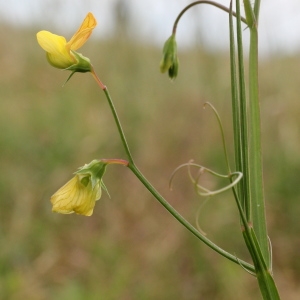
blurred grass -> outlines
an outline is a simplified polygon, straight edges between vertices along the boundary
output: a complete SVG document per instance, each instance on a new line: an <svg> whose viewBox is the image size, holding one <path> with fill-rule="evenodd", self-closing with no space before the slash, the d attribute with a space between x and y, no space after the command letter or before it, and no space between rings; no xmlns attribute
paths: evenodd
<svg viewBox="0 0 300 300"><path fill-rule="evenodd" d="M103 93L99 90L89 74L77 74L62 88L69 73L49 67L45 59L45 55L36 42L35 31L27 32L1 25L0 30L1 37L0 58L0 88L1 92L0 107L0 159L2 170L0 174L0 242L0 299L109 299L260 299L256 281L239 267L212 252L178 224L149 194L127 169L116 166L108 169L105 180L112 199L105 194L97 204L93 216L89 218L76 215L60 215L51 213L50 196L69 179L77 168L96 158L126 158ZM202 106L207 101L213 102L224 122L228 145L232 141L229 66L227 53L208 53L200 49L179 53L181 62L179 78L173 83L157 71L162 50L149 46L112 39L105 41L91 40L82 50L85 56L90 57L101 79L109 88L122 122L137 164L164 196L194 224L197 209L204 200L196 196L185 172L181 172L175 177L173 192L168 191L168 179L174 168L190 159L221 172L225 170L220 136L215 118L209 109L203 110ZM298 180L300 171L299 95L300 57L277 57L261 63L261 99L268 222L273 248L275 278L283 299L298 299L300 291L299 235L300 191ZM209 200L200 212L200 225L211 239L227 250L245 259L249 259L239 231L239 220L230 192ZM208 179L208 185L223 184Z"/></svg>

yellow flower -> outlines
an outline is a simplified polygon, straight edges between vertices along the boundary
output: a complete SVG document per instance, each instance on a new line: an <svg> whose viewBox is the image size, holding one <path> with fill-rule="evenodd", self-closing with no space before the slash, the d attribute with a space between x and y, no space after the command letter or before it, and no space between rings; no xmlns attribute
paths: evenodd
<svg viewBox="0 0 300 300"><path fill-rule="evenodd" d="M95 205L95 201L100 199L101 195L101 185L100 180L93 189L92 184L87 177L80 179L80 175L76 174L73 178L57 191L51 198L51 202L53 206L51 211L60 213L65 214L75 213L87 216L91 216ZM81 182L85 180L87 183L87 185Z"/></svg>
<svg viewBox="0 0 300 300"><path fill-rule="evenodd" d="M101 196L101 188L107 189L106 188L102 180L102 178L105 172L107 163L97 160L93 160L91 163L87 164L79 169L75 174L75 176L62 187L52 196L50 200L53 206L52 211L60 213L65 214L75 213L87 216L91 216L95 205L95 201L99 200Z"/></svg>
<svg viewBox="0 0 300 300"><path fill-rule="evenodd" d="M56 35L48 31L41 31L37 33L37 39L39 44L46 52L47 58L50 64L56 68L72 70L76 72L86 72L91 71L91 65L89 59L74 51L81 47L87 40L90 36L93 30L96 26L97 22L92 13L88 13L86 17L80 27L70 40L68 43L63 36Z"/></svg>

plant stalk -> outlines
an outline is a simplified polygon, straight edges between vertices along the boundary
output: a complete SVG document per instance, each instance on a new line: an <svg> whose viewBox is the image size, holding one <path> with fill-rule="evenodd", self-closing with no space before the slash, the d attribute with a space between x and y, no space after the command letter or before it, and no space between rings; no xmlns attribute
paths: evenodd
<svg viewBox="0 0 300 300"><path fill-rule="evenodd" d="M168 212L194 235L203 242L211 248L221 255L234 262L240 265L244 268L251 272L255 271L254 270L254 266L244 261L239 259L235 256L227 252L212 242L207 238L203 235L178 212L169 204L151 184L144 176L139 170L136 166L133 160L127 141L126 137L123 130L117 113L114 105L107 88L99 79L94 70L92 74L98 84L105 94L106 98L108 102L114 118L123 146L128 157L129 162L128 167L136 176L141 182L160 203L166 208Z"/></svg>

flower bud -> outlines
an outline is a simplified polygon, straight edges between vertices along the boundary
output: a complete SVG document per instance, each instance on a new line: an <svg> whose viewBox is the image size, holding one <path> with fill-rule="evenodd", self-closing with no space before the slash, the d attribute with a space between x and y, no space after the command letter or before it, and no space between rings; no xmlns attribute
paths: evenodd
<svg viewBox="0 0 300 300"><path fill-rule="evenodd" d="M163 49L163 57L160 63L160 71L164 74L167 70L169 75L170 79L174 79L177 77L178 73L179 65L179 61L177 55L177 46L176 39L174 34L172 34L165 43Z"/></svg>

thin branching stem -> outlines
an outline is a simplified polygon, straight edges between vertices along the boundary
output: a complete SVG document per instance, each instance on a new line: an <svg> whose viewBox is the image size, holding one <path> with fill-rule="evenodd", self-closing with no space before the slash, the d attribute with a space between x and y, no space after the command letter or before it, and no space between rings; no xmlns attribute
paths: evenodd
<svg viewBox="0 0 300 300"><path fill-rule="evenodd" d="M121 140L130 163L133 164L133 158L126 138L120 121L112 100L108 90L107 88L101 81L94 70L94 68L91 73L98 84L105 94L115 121Z"/></svg>
<svg viewBox="0 0 300 300"><path fill-rule="evenodd" d="M217 2L211 1L196 1L188 5L180 12L175 21L173 27L172 33L175 34L176 32L178 23L181 18L185 12L195 5L204 4L208 4L216 7L228 13L230 12L230 9L227 7L222 5ZM241 19L247 26L247 21L246 19L242 17ZM236 13L234 12L231 13L233 14L231 15L236 16Z"/></svg>
<svg viewBox="0 0 300 300"><path fill-rule="evenodd" d="M191 224L176 210L170 205L168 201L163 198L160 194L151 184L138 169L133 160L127 141L114 105L106 86L102 83L96 74L94 70L93 70L92 74L98 84L105 94L107 99L115 121L124 148L129 160L128 168L132 171L141 182L150 192L169 212L175 218L185 227L199 239L207 245L218 253L230 260L242 266L253 273L254 267L250 264L237 258L237 257L229 253L218 246L211 241L202 234Z"/></svg>

